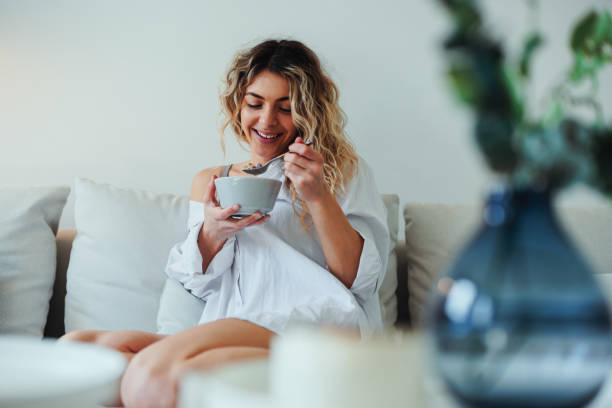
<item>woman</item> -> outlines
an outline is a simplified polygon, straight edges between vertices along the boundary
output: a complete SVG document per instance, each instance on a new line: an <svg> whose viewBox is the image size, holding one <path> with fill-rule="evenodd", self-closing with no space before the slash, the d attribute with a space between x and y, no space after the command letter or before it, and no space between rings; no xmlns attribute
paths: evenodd
<svg viewBox="0 0 612 408"><path fill-rule="evenodd" d="M167 274L182 284L185 289L206 302L199 324L172 335L127 331L115 332L83 331L67 334L64 339L94 342L118 349L130 362L121 383L121 399L129 407L151 406L170 407L176 404L178 377L187 370L208 368L230 360L267 356L271 338L293 324L321 324L359 328L364 335L382 328L377 292L384 274L389 245L385 211L369 168L355 153L344 132L344 116L338 105L337 88L322 70L317 56L300 42L269 40L238 54L229 69L221 99L226 119L221 134L229 125L240 142L248 144L251 153L249 162L206 169L196 175L192 183L188 237L173 248L168 261ZM287 151L283 162L272 166L261 176L283 180L283 187L271 213L265 216L257 213L239 220L230 218L240 207L221 208L215 197L214 179L223 175L244 176L242 168L262 164Z"/></svg>

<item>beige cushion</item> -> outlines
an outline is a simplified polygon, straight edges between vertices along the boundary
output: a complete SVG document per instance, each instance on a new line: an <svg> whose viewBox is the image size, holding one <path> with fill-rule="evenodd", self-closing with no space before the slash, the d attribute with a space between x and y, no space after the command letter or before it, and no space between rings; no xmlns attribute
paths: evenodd
<svg viewBox="0 0 612 408"><path fill-rule="evenodd" d="M478 208L471 206L457 206L438 204L429 204L407 203L404 208L404 215L406 227L406 253L408 298L411 324L419 324L424 308L424 304L434 278L445 270L468 235L473 232L478 224Z"/></svg>
<svg viewBox="0 0 612 408"><path fill-rule="evenodd" d="M406 224L406 252L408 296L410 316L413 323L418 325L422 320L428 294L434 278L444 272L456 254L480 225L481 206L407 203L404 208L404 216ZM612 298L612 207L600 207L588 209L563 207L559 211L562 222L579 248L593 267L605 292Z"/></svg>
<svg viewBox="0 0 612 408"><path fill-rule="evenodd" d="M583 253L587 260L593 268L595 273L602 288L607 295L609 299L612 299L612 206L608 207L584 208L561 208L559 212L563 227L572 235L570 235L576 245Z"/></svg>

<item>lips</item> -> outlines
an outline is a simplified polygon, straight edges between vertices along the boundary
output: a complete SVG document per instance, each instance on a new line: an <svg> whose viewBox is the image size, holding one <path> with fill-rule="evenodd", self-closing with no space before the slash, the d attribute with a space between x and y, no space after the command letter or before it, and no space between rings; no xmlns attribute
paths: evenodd
<svg viewBox="0 0 612 408"><path fill-rule="evenodd" d="M282 133L276 133L260 131L256 129L252 128L253 133L255 134L258 139L259 140L263 143L272 143L282 135Z"/></svg>

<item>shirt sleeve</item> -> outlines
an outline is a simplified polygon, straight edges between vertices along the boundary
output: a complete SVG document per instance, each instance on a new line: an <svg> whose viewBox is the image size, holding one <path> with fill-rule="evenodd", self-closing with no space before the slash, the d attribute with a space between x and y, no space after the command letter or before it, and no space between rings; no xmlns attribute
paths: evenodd
<svg viewBox="0 0 612 408"><path fill-rule="evenodd" d="M363 237L364 243L356 277L350 289L358 301L362 305L377 293L386 272L390 243L390 237L388 231L386 209L377 189L372 170L364 160L360 158L358 172L348 184L342 196L338 201L350 224Z"/></svg>
<svg viewBox="0 0 612 408"><path fill-rule="evenodd" d="M165 274L181 283L183 287L195 296L205 300L211 294L217 291L220 287L222 275L231 270L234 259L235 237L229 238L207 267L206 272L202 272L202 264L203 260L197 242L199 233L204 221L204 212L203 203L191 200L189 204L188 233L185 240L176 244L170 251Z"/></svg>

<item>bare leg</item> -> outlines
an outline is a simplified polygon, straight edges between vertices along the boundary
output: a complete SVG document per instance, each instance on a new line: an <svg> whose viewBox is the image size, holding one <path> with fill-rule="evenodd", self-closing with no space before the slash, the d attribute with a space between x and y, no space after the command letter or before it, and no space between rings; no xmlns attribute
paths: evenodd
<svg viewBox="0 0 612 408"><path fill-rule="evenodd" d="M61 337L59 341L75 341L93 343L114 349L122 353L129 362L136 353L155 342L167 336L141 331L113 331L91 330L80 330L68 333Z"/></svg>
<svg viewBox="0 0 612 408"><path fill-rule="evenodd" d="M179 370L179 377L186 372L197 370L205 370L212 369L230 362L240 360L265 358L269 356L269 349L261 347L233 346L213 349L206 351L187 360L182 364Z"/></svg>
<svg viewBox="0 0 612 408"><path fill-rule="evenodd" d="M61 337L59 341L73 341L93 343L114 349L122 353L129 363L137 353L146 347L162 339L167 336L141 331L112 331L90 330L80 330L68 333ZM119 393L116 394L115 400L108 406L116 407L123 406Z"/></svg>
<svg viewBox="0 0 612 408"><path fill-rule="evenodd" d="M121 398L130 408L151 407L168 408L177 406L178 382L181 374L192 369L209 368L225 362L242 358L265 357L274 333L262 327L249 322L237 319L223 319L188 329L160 340L143 349L130 361L121 385Z"/></svg>

